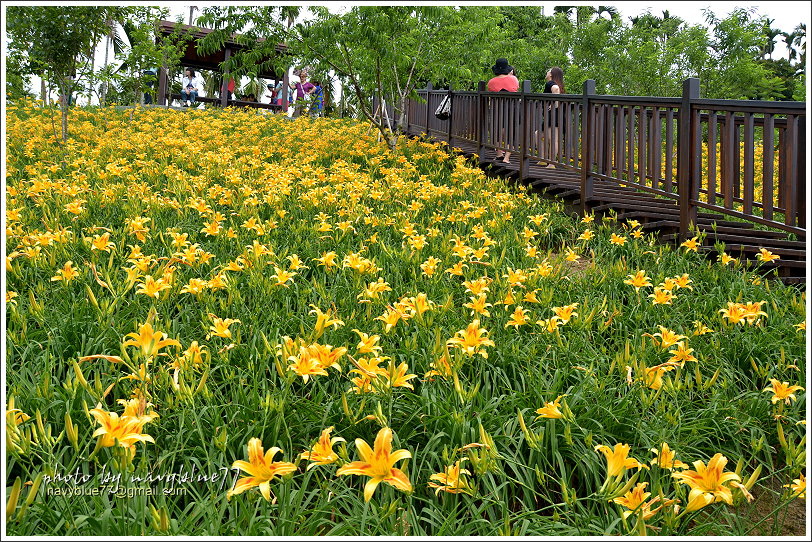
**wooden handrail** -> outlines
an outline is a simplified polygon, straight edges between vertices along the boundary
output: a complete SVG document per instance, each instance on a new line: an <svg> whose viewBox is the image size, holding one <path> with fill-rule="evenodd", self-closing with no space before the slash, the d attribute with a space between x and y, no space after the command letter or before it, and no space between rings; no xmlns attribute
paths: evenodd
<svg viewBox="0 0 812 542"><path fill-rule="evenodd" d="M797 102L703 99L699 97L699 79L692 78L684 81L682 97L618 96L594 94L594 80L585 82L583 95L530 93L529 82L525 81L519 93L489 92L481 81L476 91L453 91L451 119L440 121L433 113L446 90L429 88L416 91L421 100L409 100L407 125L410 135L422 133L450 144L467 144L476 149L481 161L488 150L506 147L519 161L520 178L528 177L530 164L541 160L581 174L581 210L586 213L596 178L608 180L677 200L680 210L680 238L689 236L699 208L749 220L805 238L806 186L805 135L806 103ZM546 106L556 104L552 129L547 129ZM761 167L757 167L757 155L762 157Z"/></svg>

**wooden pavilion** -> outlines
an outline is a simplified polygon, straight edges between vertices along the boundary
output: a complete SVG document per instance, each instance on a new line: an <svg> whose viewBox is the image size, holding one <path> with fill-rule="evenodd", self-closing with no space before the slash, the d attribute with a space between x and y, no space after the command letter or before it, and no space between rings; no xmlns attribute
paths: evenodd
<svg viewBox="0 0 812 542"><path fill-rule="evenodd" d="M163 20L158 22L158 40L163 39L176 35L178 31L191 35L193 39L189 41L180 61L184 67L214 71L222 74L222 79L219 98L205 97L198 97L199 101L207 102L224 107L228 105L245 106L269 109L276 109L287 110L289 81L287 69L281 76L270 68L259 71L256 75L261 78L274 80L274 86L282 80L282 105L260 103L228 99L227 85L230 79L228 71L223 73L220 64L230 58L237 51L245 47L237 42L238 34L226 41L222 50L206 55L199 53L196 42L212 32L213 30ZM167 67L163 66L159 68L157 101L158 105L167 105L175 96L171 95ZM280 54L287 54L287 46L283 44L276 44L275 53Z"/></svg>

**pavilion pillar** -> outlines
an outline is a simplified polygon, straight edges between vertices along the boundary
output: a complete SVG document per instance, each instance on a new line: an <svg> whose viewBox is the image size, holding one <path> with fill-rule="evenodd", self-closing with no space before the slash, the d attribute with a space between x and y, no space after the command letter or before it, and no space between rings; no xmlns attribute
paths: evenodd
<svg viewBox="0 0 812 542"><path fill-rule="evenodd" d="M158 89L157 104L163 106L167 106L167 96L168 78L167 69L164 65L158 69Z"/></svg>
<svg viewBox="0 0 812 542"><path fill-rule="evenodd" d="M288 102L289 78L288 68L286 68L283 76L282 95L282 112L287 113L288 106Z"/></svg>
<svg viewBox="0 0 812 542"><path fill-rule="evenodd" d="M228 88L230 80L230 72L227 68L223 74L220 93L220 103L221 107L226 107L228 99ZM225 62L229 61L231 54L231 48L227 46L225 50Z"/></svg>

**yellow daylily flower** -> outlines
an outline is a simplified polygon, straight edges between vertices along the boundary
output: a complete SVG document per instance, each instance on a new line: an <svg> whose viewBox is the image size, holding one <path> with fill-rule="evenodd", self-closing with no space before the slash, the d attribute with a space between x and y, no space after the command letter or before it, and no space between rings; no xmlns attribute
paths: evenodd
<svg viewBox="0 0 812 542"><path fill-rule="evenodd" d="M208 287L209 281L203 279L195 278L191 278L187 284L180 291L180 293L190 293L194 295L197 295L203 292Z"/></svg>
<svg viewBox="0 0 812 542"><path fill-rule="evenodd" d="M474 295L478 295L483 294L489 292L488 286L492 280L486 276L474 280L462 282L465 287L465 292Z"/></svg>
<svg viewBox="0 0 812 542"><path fill-rule="evenodd" d="M316 314L316 323L314 327L314 336L312 340L319 338L327 327L332 326L334 330L344 325L343 321L334 317L336 316L336 312L335 308L329 308L325 314L316 306L310 303L310 305L313 309L308 314Z"/></svg>
<svg viewBox="0 0 812 542"><path fill-rule="evenodd" d="M148 359L158 355L160 350L167 346L181 346L179 342L173 339L165 338L164 332L153 330L151 323L145 323L139 327L138 332L127 333L126 337L132 337L124 342L122 346L134 346L140 349L141 354Z"/></svg>
<svg viewBox="0 0 812 542"><path fill-rule="evenodd" d="M687 337L677 333L662 326L658 326L660 331L652 335L647 333L643 336L656 337L660 337L658 342L655 338L654 343L662 349L666 349L673 345L677 344L680 341L687 339Z"/></svg>
<svg viewBox="0 0 812 542"><path fill-rule="evenodd" d="M392 329L402 317L401 313L390 306L386 310L383 315L379 316L374 319L380 320L384 323L385 327L384 333L388 333Z"/></svg>
<svg viewBox="0 0 812 542"><path fill-rule="evenodd" d="M622 246L623 245L627 242L627 238L624 236L619 236L614 233L612 233L610 238L610 242L614 245Z"/></svg>
<svg viewBox="0 0 812 542"><path fill-rule="evenodd" d="M564 306L558 307L553 307L552 310L559 319L562 325L567 324L572 317L578 316L578 313L574 311L578 306L578 302L572 304Z"/></svg>
<svg viewBox="0 0 812 542"><path fill-rule="evenodd" d="M462 349L466 355L471 356L478 354L487 359L488 353L482 348L486 346L495 346L494 342L487 338L487 329L481 328L479 319L476 319L469 324L465 330L461 330L457 332L458 337L454 337L447 340L447 344L453 347Z"/></svg>
<svg viewBox="0 0 812 542"><path fill-rule="evenodd" d="M339 468L336 472L337 476L352 474L370 476L364 488L364 498L368 503L378 485L382 482L388 483L397 489L408 493L412 491L412 485L404 472L393 466L398 461L412 457L412 453L404 449L392 452L392 430L385 426L378 433L374 442L374 450L362 438L354 440L361 460L349 463Z"/></svg>
<svg viewBox="0 0 812 542"><path fill-rule="evenodd" d="M423 275L429 277L433 276L436 272L438 264L443 261L432 256L430 256L427 260L420 264L420 266Z"/></svg>
<svg viewBox="0 0 812 542"><path fill-rule="evenodd" d="M654 292L647 297L652 298L652 304L656 305L659 304L671 304L671 302L676 296L670 291L659 287L655 287Z"/></svg>
<svg viewBox="0 0 812 542"><path fill-rule="evenodd" d="M780 257L774 254L765 248L761 248L759 253L755 257L760 261L769 262L780 259Z"/></svg>
<svg viewBox="0 0 812 542"><path fill-rule="evenodd" d="M278 281L273 286L281 286L288 287L287 282L291 280L298 273L291 271L287 271L280 268L274 265L275 274L271 275L270 278L274 278Z"/></svg>
<svg viewBox="0 0 812 542"><path fill-rule="evenodd" d="M607 478L621 476L628 468L644 468L648 469L648 467L632 457L628 456L630 449L628 444L617 443L613 448L603 445L599 445L595 446L594 451L603 453L607 461Z"/></svg>
<svg viewBox="0 0 812 542"><path fill-rule="evenodd" d="M688 510L696 510L711 503L723 501L729 505L733 504L731 488L723 484L733 481L741 482L740 477L732 472L723 472L728 460L724 455L717 453L710 460L706 466L704 462L699 460L693 462L694 470L687 470L677 473L672 473L672 477L681 483L688 485L691 489L688 500Z"/></svg>
<svg viewBox="0 0 812 542"><path fill-rule="evenodd" d="M676 452L672 451L667 443L663 442L660 449L652 448L651 451L655 454L655 458L650 461L651 465L656 465L661 468L671 470L674 468L688 468L688 465L679 460L675 459Z"/></svg>
<svg viewBox="0 0 812 542"><path fill-rule="evenodd" d="M171 288L171 284L162 277L156 280L150 275L146 275L142 280L136 289L136 293L146 295L152 297L159 298L162 291L167 290Z"/></svg>
<svg viewBox="0 0 812 542"><path fill-rule="evenodd" d="M317 261L320 265L324 267L328 270L334 267L338 267L339 264L335 261L337 257L336 253L332 251L324 252L320 258L314 258L313 261Z"/></svg>
<svg viewBox="0 0 812 542"><path fill-rule="evenodd" d="M559 395L553 402L546 402L544 406L536 410L536 412L539 416L535 419L543 418L562 419L566 416L560 410L561 405L560 402L565 395Z"/></svg>
<svg viewBox="0 0 812 542"><path fill-rule="evenodd" d="M698 237L694 237L694 238L687 240L680 245L680 247L686 247L686 252L690 251L697 252L699 245L698 241Z"/></svg>
<svg viewBox="0 0 812 542"><path fill-rule="evenodd" d="M804 499L806 498L806 485L805 474L801 471L799 478L793 479L791 484L786 484L782 487L787 487L792 489L792 497L796 497Z"/></svg>
<svg viewBox="0 0 812 542"><path fill-rule="evenodd" d="M718 259L722 264L723 265L727 265L728 263L732 263L735 264L739 261L737 259L729 255L724 252L723 251L720 255L719 253Z"/></svg>
<svg viewBox="0 0 812 542"><path fill-rule="evenodd" d="M641 287L653 286L652 285L650 277L646 276L645 270L638 270L634 275L630 274L624 282L626 284L632 285L638 292Z"/></svg>
<svg viewBox="0 0 812 542"><path fill-rule="evenodd" d="M462 469L460 464L468 458L462 458L452 465L445 468L444 472L432 474L428 486L435 489L436 496L441 491L447 492L453 494L464 493L473 494L473 489L465 476L472 474L466 469ZM435 479L437 483L433 482Z"/></svg>
<svg viewBox="0 0 812 542"><path fill-rule="evenodd" d="M306 450L300 454L299 459L312 461L306 468L308 470L318 465L324 465L334 463L338 458L337 453L333 451L332 446L339 442L345 442L345 439L341 437L330 437L330 434L335 427L331 426L322 431L318 441L312 445L311 450Z"/></svg>
<svg viewBox="0 0 812 542"><path fill-rule="evenodd" d="M516 328L519 326L527 324L529 321L527 314L530 312L519 305L515 309L511 316L510 320L505 324L505 327L513 326Z"/></svg>
<svg viewBox="0 0 812 542"><path fill-rule="evenodd" d="M676 344L677 350L669 350L668 354L672 354L672 357L668 359L668 362L682 363L686 361L697 361L697 358L692 355L693 349L685 347L681 341Z"/></svg>
<svg viewBox="0 0 812 542"><path fill-rule="evenodd" d="M373 335L371 336L356 329L352 329L359 336L360 342L356 347L358 355L359 354L373 353L382 351L382 347L377 345L377 344L380 339L380 335Z"/></svg>
<svg viewBox="0 0 812 542"><path fill-rule="evenodd" d="M227 499L254 487L258 487L265 500L270 501L270 482L277 476L282 476L297 471L297 466L289 462L273 461L273 457L283 450L278 447L272 447L265 453L261 439L252 437L247 444L248 461L238 460L233 463L232 468L241 470L249 475L238 480L233 488L227 492Z"/></svg>
<svg viewBox="0 0 812 542"><path fill-rule="evenodd" d="M770 380L771 385L764 388L763 392L771 392L774 394L770 401L774 404L779 401L783 400L785 404L789 404L796 399L795 394L796 391L803 391L804 387L797 385L792 385L790 386L788 382L782 382L772 377Z"/></svg>
<svg viewBox="0 0 812 542"><path fill-rule="evenodd" d="M627 518L636 511L642 511L643 520L647 520L653 517L663 506L674 503L675 501L668 501L655 509L650 508L660 500L659 495L647 503L646 500L652 493L644 491L649 482L642 482L637 484L634 488L621 497L615 498L611 501L628 509L622 512L623 518Z"/></svg>
<svg viewBox="0 0 812 542"><path fill-rule="evenodd" d="M55 276L50 279L52 281L61 281L68 282L79 276L80 272L73 268L73 264L72 261L67 261L62 268L57 271Z"/></svg>
<svg viewBox="0 0 812 542"><path fill-rule="evenodd" d="M109 240L110 236L110 232L106 232L101 235L94 236L91 240L91 250L96 250L109 252L117 246Z"/></svg>
<svg viewBox="0 0 812 542"><path fill-rule="evenodd" d="M222 319L210 313L208 315L212 322L212 324L209 329L210 333L206 337L215 336L226 338L231 338L231 330L228 328L235 323L241 323L240 319L234 319L228 318Z"/></svg>
<svg viewBox="0 0 812 542"><path fill-rule="evenodd" d="M135 451L134 447L137 442L155 442L152 436L143 433L143 426L157 418L157 414L152 411L145 413L147 404L134 399L138 405L124 400L125 408L123 415L103 410L100 404L89 412L100 426L94 432L92 437L102 437L98 442L98 446L105 447L111 447L117 445L129 449L131 456Z"/></svg>

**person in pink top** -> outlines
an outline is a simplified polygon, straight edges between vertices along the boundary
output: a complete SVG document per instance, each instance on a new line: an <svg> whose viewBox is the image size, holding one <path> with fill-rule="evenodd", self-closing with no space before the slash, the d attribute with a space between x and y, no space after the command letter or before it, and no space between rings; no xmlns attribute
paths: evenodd
<svg viewBox="0 0 812 542"><path fill-rule="evenodd" d="M514 74L514 68L508 64L507 58L499 58L494 66L492 66L492 71L496 75L487 82L487 90L491 92L498 92L502 91L513 92L518 92L519 88L519 83L517 78ZM495 160L500 163L507 164L510 160L510 152L503 149L497 149L497 153ZM505 140L505 134L503 129L502 135L502 139Z"/></svg>

